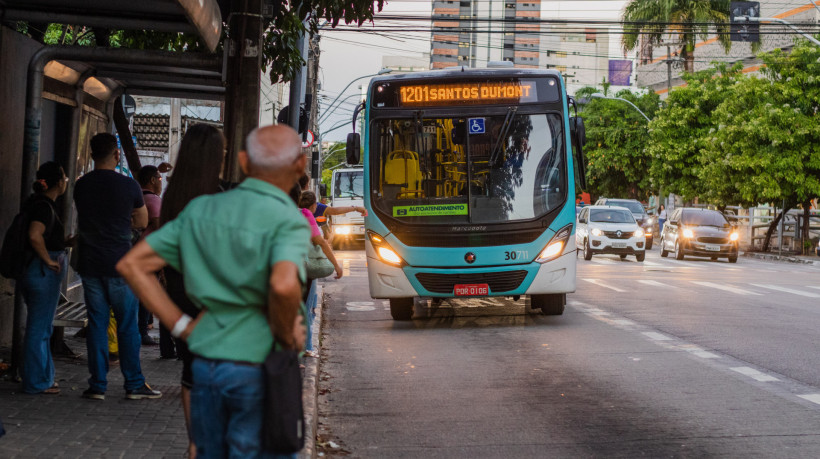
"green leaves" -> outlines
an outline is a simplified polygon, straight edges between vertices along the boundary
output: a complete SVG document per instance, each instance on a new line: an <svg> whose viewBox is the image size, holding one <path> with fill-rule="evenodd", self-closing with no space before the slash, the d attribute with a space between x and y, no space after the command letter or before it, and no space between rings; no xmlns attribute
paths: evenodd
<svg viewBox="0 0 820 459"><path fill-rule="evenodd" d="M696 198L713 204L751 206L763 202L800 202L820 196L820 123L820 78L815 77L820 73L820 49L806 44L798 44L789 54L776 50L759 56L766 65L762 77L748 76L741 73L741 66L717 66L712 70L685 75L687 86L674 89L650 126L650 139L647 149L650 153L652 182L666 192L676 193L688 200Z"/></svg>
<svg viewBox="0 0 820 459"><path fill-rule="evenodd" d="M648 140L647 123L643 116L626 102L619 100L592 98L584 108L581 115L585 120L587 143L585 151L588 161L587 171L589 180L590 191L594 194L606 196L630 196L644 199L650 189L648 170L649 160L644 148ZM637 96L628 91L622 91L614 96L623 98L635 104L650 117L658 110L659 98L653 93ZM584 88L576 93L576 97L581 98L598 91L594 88Z"/></svg>

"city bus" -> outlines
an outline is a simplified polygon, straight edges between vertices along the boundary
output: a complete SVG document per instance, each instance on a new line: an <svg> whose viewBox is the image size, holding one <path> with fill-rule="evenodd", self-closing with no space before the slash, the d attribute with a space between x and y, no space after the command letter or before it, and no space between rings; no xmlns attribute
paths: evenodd
<svg viewBox="0 0 820 459"><path fill-rule="evenodd" d="M448 70L381 76L370 81L366 101L354 112L354 132L348 135L347 154L349 164L363 163L367 268L371 297L389 300L393 320L411 320L417 298L439 302L449 298L489 297L530 298L532 309L541 309L545 315L562 315L568 294L576 289L575 204L576 179L585 188L582 146L585 140L583 120L569 112L575 101L567 97L563 79L557 71L504 68L471 69L460 67ZM364 111L363 136L355 133L356 119Z"/></svg>

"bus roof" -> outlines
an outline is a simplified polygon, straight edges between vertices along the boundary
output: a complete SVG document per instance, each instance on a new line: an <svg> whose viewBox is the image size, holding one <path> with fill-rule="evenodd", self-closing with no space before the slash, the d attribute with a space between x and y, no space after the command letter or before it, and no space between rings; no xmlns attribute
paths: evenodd
<svg viewBox="0 0 820 459"><path fill-rule="evenodd" d="M561 73L556 70L544 69L499 68L472 68L461 66L429 71L382 75L373 78L370 82L370 87L380 82L402 80L428 79L426 78L440 79L457 78L466 76L473 77L499 77L522 76L551 76L556 77L563 82Z"/></svg>

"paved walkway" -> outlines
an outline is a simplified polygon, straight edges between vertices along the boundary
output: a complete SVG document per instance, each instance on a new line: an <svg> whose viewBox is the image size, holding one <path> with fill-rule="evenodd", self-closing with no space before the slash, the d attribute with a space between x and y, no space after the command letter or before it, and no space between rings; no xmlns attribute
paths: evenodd
<svg viewBox="0 0 820 459"><path fill-rule="evenodd" d="M162 399L133 401L124 398L123 379L118 365L110 367L108 390L104 401L86 400L80 396L87 387L88 374L84 340L71 337L76 330L66 329L67 343L80 358L57 357L55 362L57 379L61 388L60 395L29 395L19 392L19 384L11 381L0 381L0 416L8 433L0 439L0 458L64 457L79 458L121 457L130 458L182 457L187 448L187 438L181 406L179 381L182 364L179 360L160 360L158 346L143 346L141 354L142 369L148 384L164 393ZM10 349L0 349L0 355L6 363L9 359ZM151 332L158 338L156 329Z"/></svg>

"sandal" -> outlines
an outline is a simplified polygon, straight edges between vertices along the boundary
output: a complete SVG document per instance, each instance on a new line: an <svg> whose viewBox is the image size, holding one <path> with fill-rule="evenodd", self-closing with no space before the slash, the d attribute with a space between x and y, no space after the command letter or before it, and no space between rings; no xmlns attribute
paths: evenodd
<svg viewBox="0 0 820 459"><path fill-rule="evenodd" d="M56 395L60 394L60 390L59 385L55 383L54 385L49 388L44 390L41 394L52 395Z"/></svg>

